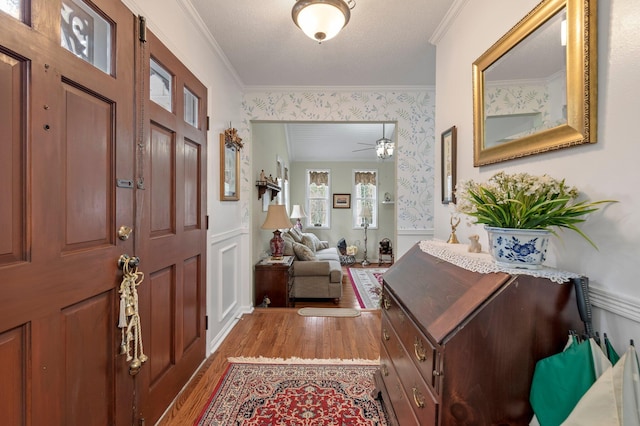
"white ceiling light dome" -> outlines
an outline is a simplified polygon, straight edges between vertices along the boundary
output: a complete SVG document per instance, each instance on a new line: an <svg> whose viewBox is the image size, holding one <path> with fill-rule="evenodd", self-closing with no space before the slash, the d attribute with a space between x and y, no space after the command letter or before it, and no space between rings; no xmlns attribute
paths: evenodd
<svg viewBox="0 0 640 426"><path fill-rule="evenodd" d="M316 41L320 42L328 40L336 36L349 21L350 17L350 11L355 5L355 0L349 0L345 2L344 0L297 0L292 10L292 18L294 22L307 36Z"/></svg>

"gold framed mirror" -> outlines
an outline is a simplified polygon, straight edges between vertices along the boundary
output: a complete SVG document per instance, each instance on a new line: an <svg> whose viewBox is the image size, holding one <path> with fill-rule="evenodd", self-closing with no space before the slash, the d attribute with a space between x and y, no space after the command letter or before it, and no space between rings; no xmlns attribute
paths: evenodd
<svg viewBox="0 0 640 426"><path fill-rule="evenodd" d="M473 63L474 167L481 166L548 151L588 143L595 143L597 134L597 65L596 0L544 0Z"/></svg>
<svg viewBox="0 0 640 426"><path fill-rule="evenodd" d="M220 134L220 201L239 201L240 187L240 146L225 139L225 134Z"/></svg>

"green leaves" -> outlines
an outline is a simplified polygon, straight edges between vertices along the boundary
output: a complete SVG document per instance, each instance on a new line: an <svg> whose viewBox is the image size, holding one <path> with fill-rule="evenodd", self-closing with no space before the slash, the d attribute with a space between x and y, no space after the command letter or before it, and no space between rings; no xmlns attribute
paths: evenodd
<svg viewBox="0 0 640 426"><path fill-rule="evenodd" d="M575 225L585 221L587 215L598 210L599 205L616 202L612 200L604 200L593 202L582 201L576 202L578 192L575 188L566 186L564 180L558 181L546 175L538 177L523 173L512 175L500 172L483 184L478 184L472 181L463 182L460 186L461 190L458 194L458 210L475 218L477 223L495 227L523 229L544 229L556 233L550 228L557 227L571 229L587 240L592 246L596 247L592 240Z"/></svg>

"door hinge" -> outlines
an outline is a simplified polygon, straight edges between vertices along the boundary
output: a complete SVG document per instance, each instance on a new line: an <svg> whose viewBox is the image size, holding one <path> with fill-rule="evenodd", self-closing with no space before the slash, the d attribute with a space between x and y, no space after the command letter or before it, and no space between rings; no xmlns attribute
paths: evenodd
<svg viewBox="0 0 640 426"><path fill-rule="evenodd" d="M206 215L205 218L205 229L208 230L209 228L209 215Z"/></svg>
<svg viewBox="0 0 640 426"><path fill-rule="evenodd" d="M139 24L139 41L145 43L146 43L147 40L146 35L146 18L140 15L138 16Z"/></svg>
<svg viewBox="0 0 640 426"><path fill-rule="evenodd" d="M208 315L206 315L205 318L205 330L208 330Z"/></svg>
<svg viewBox="0 0 640 426"><path fill-rule="evenodd" d="M208 115L206 118L206 130L209 131L210 129L210 118Z"/></svg>

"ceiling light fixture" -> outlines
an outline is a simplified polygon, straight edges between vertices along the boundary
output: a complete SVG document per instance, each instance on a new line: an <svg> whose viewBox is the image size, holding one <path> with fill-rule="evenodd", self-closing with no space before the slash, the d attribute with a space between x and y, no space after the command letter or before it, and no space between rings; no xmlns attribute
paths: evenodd
<svg viewBox="0 0 640 426"><path fill-rule="evenodd" d="M309 37L316 41L320 42L328 40L336 36L348 22L350 18L350 10L355 7L355 0L297 0L292 10L292 18L295 24Z"/></svg>
<svg viewBox="0 0 640 426"><path fill-rule="evenodd" d="M378 158L383 160L392 157L394 152L394 143L389 139L385 137L385 125L383 122L383 134L382 138L376 141L375 149Z"/></svg>

